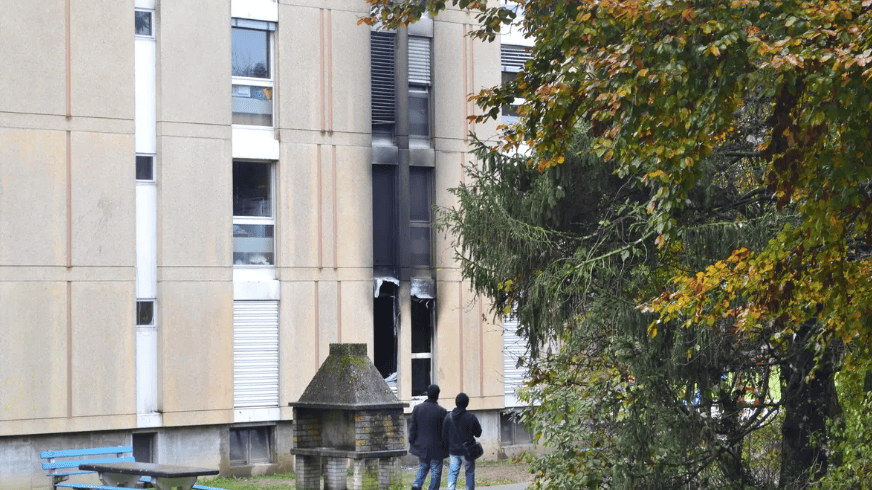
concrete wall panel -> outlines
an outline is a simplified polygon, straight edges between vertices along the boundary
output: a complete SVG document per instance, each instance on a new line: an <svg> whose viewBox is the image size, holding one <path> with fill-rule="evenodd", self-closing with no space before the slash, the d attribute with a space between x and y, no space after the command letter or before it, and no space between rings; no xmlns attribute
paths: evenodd
<svg viewBox="0 0 872 490"><path fill-rule="evenodd" d="M125 282L73 282L72 287L72 377L72 416L122 415L135 413L136 406L135 377L135 286L133 281Z"/></svg>
<svg viewBox="0 0 872 490"><path fill-rule="evenodd" d="M361 15L356 12L333 11L331 15L332 21L332 92L333 126L334 131L368 133L371 129L370 104L370 52L368 48L370 40L370 26L356 24ZM357 83L346 83L354 79Z"/></svg>
<svg viewBox="0 0 872 490"><path fill-rule="evenodd" d="M122 119L132 119L134 114L133 58L134 42L134 10L132 2L119 2L115 0L77 0L70 3L72 114L76 116L86 116Z"/></svg>
<svg viewBox="0 0 872 490"><path fill-rule="evenodd" d="M66 145L65 132L0 128L0 211L0 264L53 266L66 264Z"/></svg>
<svg viewBox="0 0 872 490"><path fill-rule="evenodd" d="M436 152L436 170L434 174L434 205L441 208L449 208L456 207L458 202L455 196L446 189L458 187L465 178L462 164L470 160L471 154L440 152ZM458 267L452 246L453 237L448 236L445 232L440 232L434 228L433 232L435 236L434 247L435 267L441 270Z"/></svg>
<svg viewBox="0 0 872 490"><path fill-rule="evenodd" d="M132 135L101 133L85 133L73 132L71 136L72 218L73 266L135 266L135 179L133 155L134 151L134 140Z"/></svg>
<svg viewBox="0 0 872 490"><path fill-rule="evenodd" d="M317 145L282 144L279 178L280 193L279 200L279 237L282 255L278 260L281 267L319 267L319 250L321 246L318 235L319 229L318 219L320 211L319 164L318 159L319 149ZM322 147L320 151L322 160L329 155L329 147ZM322 260L327 260L322 251Z"/></svg>
<svg viewBox="0 0 872 490"><path fill-rule="evenodd" d="M461 373L465 366L461 361L459 354L460 350L460 319L462 312L460 305L460 283L456 282L438 281L436 290L437 294L436 305L437 328L435 334L435 361L436 365L435 382L440 385L441 393L445 396L451 395L452 399L461 389ZM465 290L467 301L470 296Z"/></svg>
<svg viewBox="0 0 872 490"><path fill-rule="evenodd" d="M341 314L342 318L342 342L349 343L367 343L367 353L371 360L373 356L373 287L372 280L365 281L345 281L341 282L342 294Z"/></svg>
<svg viewBox="0 0 872 490"><path fill-rule="evenodd" d="M295 129L320 130L322 126L323 115L322 106L322 92L326 87L321 87L326 81L322 75L321 60L326 64L326 56L322 56L322 9L310 8L279 4L278 50L280 58L278 65L278 88L280 104L279 127Z"/></svg>
<svg viewBox="0 0 872 490"><path fill-rule="evenodd" d="M466 75L463 64L464 56L464 44L469 42L464 36L463 25L436 21L434 25L433 50L433 105L435 113L434 134L439 138L465 139L467 128L465 117L466 96L473 88L464 82Z"/></svg>
<svg viewBox="0 0 872 490"><path fill-rule="evenodd" d="M0 112L10 112L44 114L66 114L65 23L64 0L44 0L29 2L14 0L1 0L0 8L0 58L3 62L3 74L0 78L0 93L4 94L0 99Z"/></svg>
<svg viewBox="0 0 872 490"><path fill-rule="evenodd" d="M158 183L158 267L190 266L209 267L228 267L228 274L232 258L232 165L230 141L193 138L175 138L164 136L161 140L161 154Z"/></svg>
<svg viewBox="0 0 872 490"><path fill-rule="evenodd" d="M338 263L339 267L372 267L373 259L372 242L372 166L369 160L371 149L367 147L337 147L336 157L337 221L338 231L337 235Z"/></svg>
<svg viewBox="0 0 872 490"><path fill-rule="evenodd" d="M284 410L288 402L297 401L320 366L321 359L319 355L319 316L315 306L316 282L282 282L282 296L280 302L280 406Z"/></svg>
<svg viewBox="0 0 872 490"><path fill-rule="evenodd" d="M67 413L67 346L66 315L66 284L62 282L0 282L0 351L2 355L3 368L0 372L0 421L6 420L65 417ZM0 428L0 436L9 434Z"/></svg>
<svg viewBox="0 0 872 490"><path fill-rule="evenodd" d="M232 281L222 282L164 282L159 284L160 317L158 332L159 339L158 350L159 374L158 389L166 423L170 412L217 410L227 410L230 416L233 402L233 366Z"/></svg>
<svg viewBox="0 0 872 490"><path fill-rule="evenodd" d="M230 0L217 0L206 3L199 0L177 0L169 2L161 2L157 35L158 65L158 121L201 123L211 125L229 125L231 121L231 51Z"/></svg>

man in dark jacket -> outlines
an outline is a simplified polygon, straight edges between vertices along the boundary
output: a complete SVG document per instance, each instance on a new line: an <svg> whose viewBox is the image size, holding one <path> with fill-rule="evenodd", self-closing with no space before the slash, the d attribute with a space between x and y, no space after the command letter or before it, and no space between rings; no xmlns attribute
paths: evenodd
<svg viewBox="0 0 872 490"><path fill-rule="evenodd" d="M412 490L421 490L428 473L431 472L429 490L436 490L440 487L443 462L448 454L442 437L443 429L443 421L448 411L438 404L440 389L438 385L432 383L427 389L427 400L413 408L409 430L410 453L419 457L419 468L412 486Z"/></svg>
<svg viewBox="0 0 872 490"><path fill-rule="evenodd" d="M466 411L470 398L464 393L459 393L455 399L456 408L446 416L442 429L442 438L448 442L449 462L448 490L455 490L461 464L463 462L467 490L475 490L474 474L475 470L475 461L467 457L467 451L463 442L473 441L482 434L481 426L476 416Z"/></svg>

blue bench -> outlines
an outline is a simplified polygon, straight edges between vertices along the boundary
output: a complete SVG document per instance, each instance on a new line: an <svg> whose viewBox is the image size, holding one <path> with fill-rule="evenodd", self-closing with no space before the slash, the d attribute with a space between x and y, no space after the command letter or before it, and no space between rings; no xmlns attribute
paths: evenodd
<svg viewBox="0 0 872 490"><path fill-rule="evenodd" d="M70 476L96 474L92 471L83 471L78 469L79 464L92 463L121 462L131 462L136 461L132 455L133 446L115 446L84 449L79 449L44 451L40 453L40 458L48 461L42 463L42 468L48 471L48 475L51 479L54 488L68 488L98 490L125 490L118 487L94 484L72 482L64 483Z"/></svg>
<svg viewBox="0 0 872 490"><path fill-rule="evenodd" d="M136 458L132 457L133 446L114 446L83 449L44 451L40 453L40 458L48 460L42 464L43 469L47 470L53 486L56 490L60 488L70 488L84 490L130 490L130 487L116 487L97 484L74 482L66 482L70 476L81 475L93 475L97 473L93 471L78 470L78 465L92 463L127 462L134 462ZM191 488L198 490L226 490L221 488L199 485L195 485ZM139 487L151 486L151 477L141 477Z"/></svg>

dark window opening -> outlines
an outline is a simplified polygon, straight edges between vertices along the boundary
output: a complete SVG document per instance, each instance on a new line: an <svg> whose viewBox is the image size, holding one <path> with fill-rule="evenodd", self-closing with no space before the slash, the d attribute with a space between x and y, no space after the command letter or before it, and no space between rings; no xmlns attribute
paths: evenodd
<svg viewBox="0 0 872 490"><path fill-rule="evenodd" d="M433 300L423 300L413 297L411 302L412 356L412 396L421 396L426 395L426 389L432 382L432 353L433 331Z"/></svg>
<svg viewBox="0 0 872 490"><path fill-rule="evenodd" d="M386 281L381 286L378 297L374 299L373 354L373 361L380 374L386 379L397 374L397 354L398 350L397 329L397 285Z"/></svg>
<svg viewBox="0 0 872 490"><path fill-rule="evenodd" d="M501 446L507 446L525 444L529 444L533 442L532 436L527 428L521 419L521 414L514 411L508 411L500 414L501 438Z"/></svg>
<svg viewBox="0 0 872 490"><path fill-rule="evenodd" d="M412 396L426 396L427 387L431 384L431 359L412 359Z"/></svg>
<svg viewBox="0 0 872 490"><path fill-rule="evenodd" d="M266 426L262 427L257 427L233 429L229 430L230 443L229 444L231 465L245 465L257 463L267 463L272 462L272 427Z"/></svg>
<svg viewBox="0 0 872 490"><path fill-rule="evenodd" d="M409 168L410 190L410 258L412 266L431 266L431 217L432 195L432 168L413 166Z"/></svg>
<svg viewBox="0 0 872 490"><path fill-rule="evenodd" d="M156 435L155 433L134 433L132 436L133 456L136 462L154 463L154 443Z"/></svg>
<svg viewBox="0 0 872 490"><path fill-rule="evenodd" d="M375 266L396 266L396 209L395 194L396 167L392 165L375 165L373 169L373 258Z"/></svg>
<svg viewBox="0 0 872 490"><path fill-rule="evenodd" d="M154 301L137 301L137 326L154 325Z"/></svg>
<svg viewBox="0 0 872 490"><path fill-rule="evenodd" d="M142 180L149 181L154 180L154 172L153 165L154 157L145 155L136 155L136 180Z"/></svg>

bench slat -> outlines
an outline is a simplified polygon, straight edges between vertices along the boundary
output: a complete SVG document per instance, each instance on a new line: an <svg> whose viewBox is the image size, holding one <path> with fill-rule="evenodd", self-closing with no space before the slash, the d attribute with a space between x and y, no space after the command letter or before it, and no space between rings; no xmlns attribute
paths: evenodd
<svg viewBox="0 0 872 490"><path fill-rule="evenodd" d="M44 451L40 453L40 458L44 459L51 458L60 458L93 455L132 452L133 450L132 446L116 446L114 447L105 447L81 449L61 450L54 450Z"/></svg>
<svg viewBox="0 0 872 490"><path fill-rule="evenodd" d="M134 457L130 456L128 457L124 457L116 458L118 457L108 458L90 459L48 462L49 463L42 463L42 468L46 470L66 468L76 468L82 464L94 464L114 462L133 462L135 461Z"/></svg>
<svg viewBox="0 0 872 490"><path fill-rule="evenodd" d="M59 483L54 486L57 487L65 487L79 489L104 490L130 490L130 487L118 487L95 484L81 483Z"/></svg>
<svg viewBox="0 0 872 490"><path fill-rule="evenodd" d="M191 488L198 490L226 490L226 489L201 485L195 485Z"/></svg>

